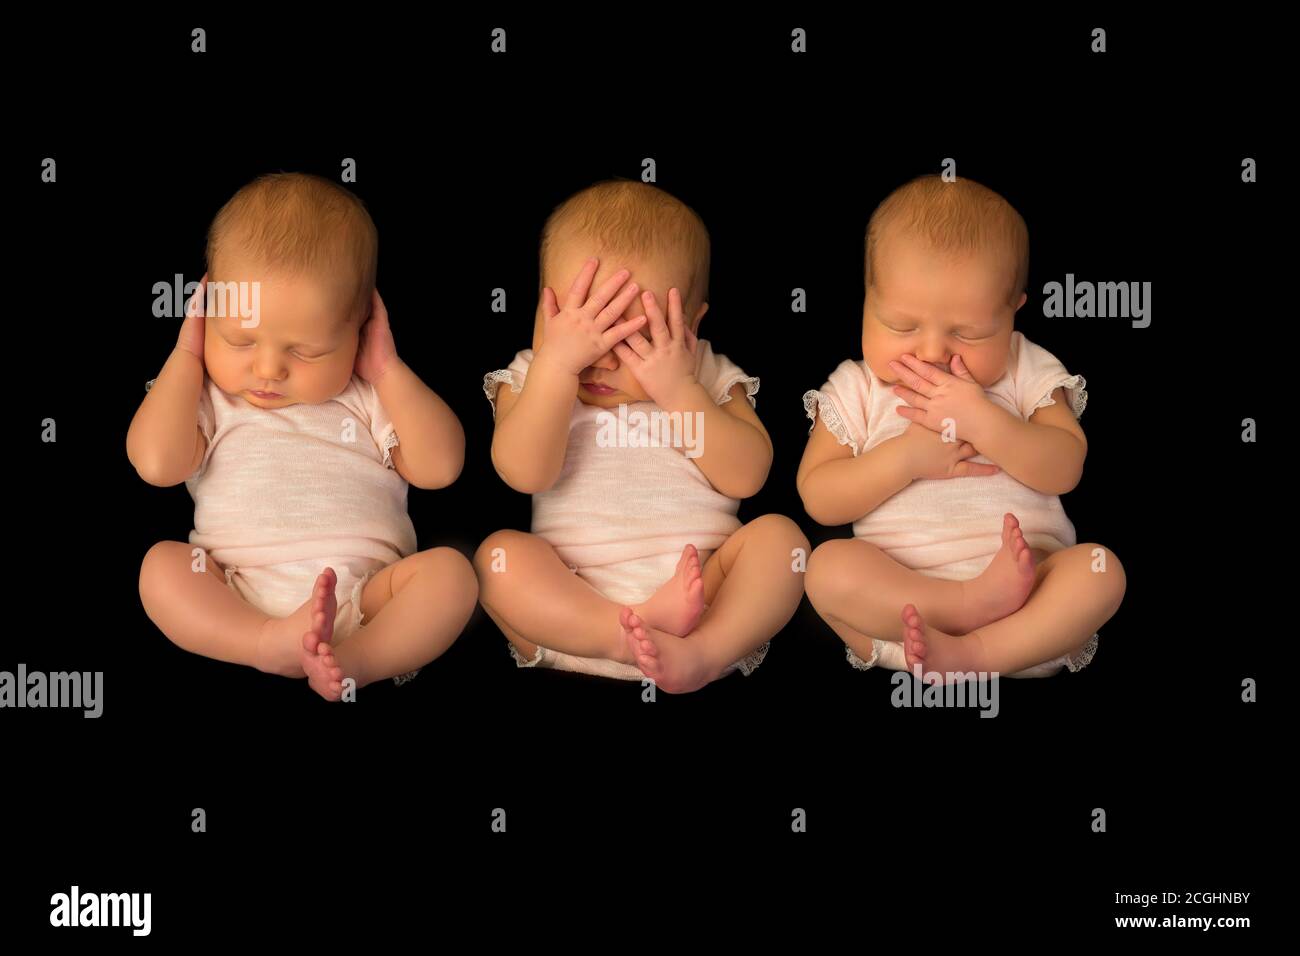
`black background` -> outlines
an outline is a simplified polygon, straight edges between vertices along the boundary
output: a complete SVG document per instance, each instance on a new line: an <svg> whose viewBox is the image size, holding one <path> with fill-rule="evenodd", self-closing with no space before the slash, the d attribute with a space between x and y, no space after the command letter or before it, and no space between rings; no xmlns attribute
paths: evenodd
<svg viewBox="0 0 1300 956"><path fill-rule="evenodd" d="M1094 19L982 22L951 17L868 24L774 12L714 23L667 12L630 22L591 13L566 22L492 14L454 21L276 25L229 16L111 24L69 34L48 21L22 33L34 66L13 78L18 124L7 158L14 234L11 365L17 373L10 482L16 534L8 553L11 627L0 669L104 671L104 715L5 710L7 824L25 862L8 921L16 928L48 927L49 895L69 887L153 890L155 936L234 932L227 920L277 919L315 890L411 894L454 869L465 895L514 912L660 909L651 888L605 884L590 857L670 860L678 885L735 866L718 885L753 907L778 873L821 880L867 912L928 913L977 894L990 925L1100 930L1137 911L1114 905L1114 892L1252 889L1248 916L1265 906L1261 870L1273 832L1275 623L1258 596L1282 593L1274 540L1285 492L1267 421L1286 361L1287 325L1273 309L1281 170L1268 164L1278 122L1264 76L1266 31L1105 20L1111 52L1087 52ZM135 588L140 559L155 540L187 538L193 505L183 486L157 490L138 479L125 456L126 425L175 341L176 322L152 318L153 283L202 275L205 227L236 188L265 171L298 170L334 177L347 156L381 235L379 280L401 357L454 408L468 432L465 472L450 489L409 493L420 549L449 544L467 555L496 528L528 528L529 502L495 476L482 377L531 344L540 227L553 205L599 178L638 176L645 156L655 158L659 185L698 210L713 236L711 304L701 335L762 382L757 408L777 448L767 487L740 507L742 521L773 511L796 519L814 545L851 530L821 528L804 515L793 481L809 427L799 398L845 358L860 358L863 232L872 209L895 186L953 156L959 173L999 190L1026 218L1031 238L1030 296L1015 326L1088 380L1086 474L1063 502L1081 541L1103 542L1124 561L1129 590L1087 670L1042 681L1001 681L1000 715L891 708L888 671L857 672L806 600L756 673L644 705L639 685L516 668L497 629L480 608L454 647L408 686L367 686L354 706L327 706L300 684L182 653L145 616ZM1079 280L1152 282L1152 323L1042 317L1042 286L1070 272ZM376 910L343 907L347 927L366 931L388 921ZM791 26L810 30L809 55L788 54ZM510 53L490 56L488 30L506 26ZM30 443L44 417L57 420L58 443ZM189 54L189 28L207 26L209 53ZM507 809L510 836L489 833L491 808ZM809 834L790 834L791 808L808 809ZM1244 156L1260 161L1261 183L1240 183ZM808 314L789 313L791 288L808 290ZM38 181L43 156L57 158L58 184ZM1259 680L1261 703L1240 702L1243 678ZM190 833L190 809L207 809L209 833ZM1244 417L1260 422L1260 444L1240 442ZM553 879L561 861L586 871L576 882ZM1107 809L1108 833L1090 832L1092 808ZM507 314L489 310L496 287L507 290Z"/></svg>

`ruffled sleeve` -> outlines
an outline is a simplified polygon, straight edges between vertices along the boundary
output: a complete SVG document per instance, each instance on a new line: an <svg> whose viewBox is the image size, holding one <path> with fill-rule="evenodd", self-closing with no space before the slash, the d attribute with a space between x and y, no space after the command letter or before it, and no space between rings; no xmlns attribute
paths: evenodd
<svg viewBox="0 0 1300 956"><path fill-rule="evenodd" d="M1016 404L1026 421L1039 408L1056 403L1051 394L1058 387L1065 388L1067 402L1076 419L1080 418L1087 402L1086 381L1082 375L1070 374L1053 354L1025 338L1022 333L1015 332L1019 338L1014 379Z"/></svg>
<svg viewBox="0 0 1300 956"><path fill-rule="evenodd" d="M760 381L758 377L748 375L738 366L724 355L718 354L713 351L708 340L701 339L697 341L696 352L697 363L696 374L697 380L705 389L716 404L721 405L731 400L731 389L737 384L743 384L746 396L752 407L756 407L756 394L759 389Z"/></svg>
<svg viewBox="0 0 1300 956"><path fill-rule="evenodd" d="M491 406L494 420L496 416L496 398L501 384L508 384L512 392L517 393L521 391L529 367L534 356L532 348L519 351L507 368L495 370L485 374L482 387Z"/></svg>
<svg viewBox="0 0 1300 956"><path fill-rule="evenodd" d="M399 438L395 431L395 427L388 412L384 407L374 386L358 376L354 376L353 383L356 386L369 421L370 432L382 456L382 463L386 468L395 469L392 459L392 449L400 444Z"/></svg>
<svg viewBox="0 0 1300 956"><path fill-rule="evenodd" d="M818 418L841 445L849 445L855 458L863 451L868 437L867 420L871 386L870 379L862 363L845 360L834 370L826 383L819 389L806 391L802 397L805 410L811 422L809 433L815 428Z"/></svg>

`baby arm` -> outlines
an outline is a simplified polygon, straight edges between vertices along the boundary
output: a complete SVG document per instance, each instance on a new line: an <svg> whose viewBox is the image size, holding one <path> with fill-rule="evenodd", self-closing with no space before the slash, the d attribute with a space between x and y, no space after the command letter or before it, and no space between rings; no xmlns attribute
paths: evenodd
<svg viewBox="0 0 1300 956"><path fill-rule="evenodd" d="M1027 422L991 401L958 356L953 359L953 373L948 373L909 354L889 365L905 384L893 388L906 404L898 406L898 414L936 433L955 423L956 439L970 443L1014 478L1043 494L1062 495L1076 486L1081 475L1087 445L1083 433L1064 401L1064 388L1057 388L1052 394L1057 404L1035 410Z"/></svg>
<svg viewBox="0 0 1300 956"><path fill-rule="evenodd" d="M631 275L626 269L612 275L596 292L589 291L599 264L594 256L586 262L569 290L563 310L559 308L554 292L548 287L543 290L544 335L519 394L499 388L496 421L491 450L494 467L505 482L519 492L531 494L548 489L558 477L564 462L572 407L577 398L580 372L645 323L645 317L614 325L637 292L636 284L626 284Z"/></svg>
<svg viewBox="0 0 1300 956"><path fill-rule="evenodd" d="M974 416L972 432L966 436L984 455L1022 483L1044 494L1059 495L1071 491L1080 481L1087 449L1086 439L1067 402L1064 388L1057 387L1052 394L1055 404L1038 408L1026 422L990 402L983 415Z"/></svg>
<svg viewBox="0 0 1300 956"><path fill-rule="evenodd" d="M355 366L356 373L374 387L384 409L391 419L401 443L392 450L392 462L399 474L412 485L426 489L443 488L454 482L463 467L465 447L464 429L451 408L418 377L397 355L386 309L376 288L372 297L371 315L362 330Z"/></svg>
<svg viewBox="0 0 1300 956"><path fill-rule="evenodd" d="M903 432L883 441L854 458L850 446L840 445L819 417L803 457L797 478L798 488L808 514L821 524L834 525L854 522L918 479L947 479L993 475L999 471L998 465L968 461L980 452L969 442L945 441L942 435L910 423Z"/></svg>
<svg viewBox="0 0 1300 956"><path fill-rule="evenodd" d="M731 401L722 405L716 404L703 386L696 382L684 389L664 410L686 414L701 413L701 423L696 436L698 454L693 460L716 490L729 497L740 499L754 496L764 484L773 459L772 442L749 402L743 384L737 383L730 389Z"/></svg>
<svg viewBox="0 0 1300 956"><path fill-rule="evenodd" d="M205 373L203 354L205 324L200 304L204 291L206 274L190 303L175 347L133 418L127 435L127 456L145 482L162 487L173 486L187 479L197 468L206 450L206 439L197 424L197 414Z"/></svg>
<svg viewBox="0 0 1300 956"><path fill-rule="evenodd" d="M909 485L913 479L903 443L890 438L858 456L853 456L851 447L840 444L819 417L800 463L796 481L798 490L807 514L822 525L835 526L854 522Z"/></svg>

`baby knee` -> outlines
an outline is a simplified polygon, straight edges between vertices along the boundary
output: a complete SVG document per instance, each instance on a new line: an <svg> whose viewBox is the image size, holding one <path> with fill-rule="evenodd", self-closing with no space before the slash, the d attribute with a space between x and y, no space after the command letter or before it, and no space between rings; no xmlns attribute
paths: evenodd
<svg viewBox="0 0 1300 956"><path fill-rule="evenodd" d="M1089 569L1095 573L1104 573L1122 595L1126 585L1126 572L1118 557L1109 549L1097 543L1086 543L1078 546L1079 550L1085 555L1088 562Z"/></svg>
<svg viewBox="0 0 1300 956"><path fill-rule="evenodd" d="M142 595L148 590L153 588L163 577L181 561L185 560L188 554L189 546L183 543L174 541L161 541L152 546L143 558L139 575L139 588Z"/></svg>
<svg viewBox="0 0 1300 956"><path fill-rule="evenodd" d="M789 543L790 549L801 548L806 559L809 548L809 542L797 524L790 518L782 514L772 513L760 516L752 521L751 525L764 534Z"/></svg>
<svg viewBox="0 0 1300 956"><path fill-rule="evenodd" d="M805 578L805 589L810 601L816 606L829 600L834 600L835 596L846 590L848 584L844 570L843 553L844 540L836 539L825 542L813 550L808 560Z"/></svg>
<svg viewBox="0 0 1300 956"><path fill-rule="evenodd" d="M509 550L511 544L517 541L522 533L511 529L503 529L489 535L477 548L473 561L473 567L480 574L497 569L495 567Z"/></svg>

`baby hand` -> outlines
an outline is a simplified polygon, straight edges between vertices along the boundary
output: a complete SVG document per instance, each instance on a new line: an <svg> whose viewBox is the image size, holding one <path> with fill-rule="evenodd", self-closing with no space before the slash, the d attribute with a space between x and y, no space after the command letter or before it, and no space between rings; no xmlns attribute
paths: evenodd
<svg viewBox="0 0 1300 956"><path fill-rule="evenodd" d="M624 286L631 274L626 268L610 277L594 294L588 295L600 260L593 256L583 266L570 289L563 309L559 309L553 289L546 287L543 291L544 330L542 343L533 361L553 362L566 373L576 376L646 323L645 315L622 323L618 321L639 290L635 282Z"/></svg>
<svg viewBox="0 0 1300 956"><path fill-rule="evenodd" d="M187 303L184 318L177 340L176 347L196 355L202 364L204 357L205 323L204 309L207 272L200 281L198 289Z"/></svg>
<svg viewBox="0 0 1300 956"><path fill-rule="evenodd" d="M910 422L902 433L888 440L896 440L904 443L908 473L912 479L939 479L993 475L1001 470L997 465L972 462L965 460L980 454L970 442L945 441L941 433L927 429L914 422Z"/></svg>
<svg viewBox="0 0 1300 956"><path fill-rule="evenodd" d="M957 438L973 436L991 406L982 386L973 378L959 355L952 359L953 375L910 354L904 354L901 362L891 361L888 366L910 387L895 385L892 390L907 404L898 406L897 411L903 417L935 432L943 431L945 420L951 419L955 424Z"/></svg>
<svg viewBox="0 0 1300 956"><path fill-rule="evenodd" d="M668 294L668 313L667 322L652 290L642 294L651 337L649 342L639 331L629 335L626 341L614 346L615 353L629 368L636 380L655 403L666 409L675 408L686 389L695 383L697 337L685 326L679 289L671 288Z"/></svg>
<svg viewBox="0 0 1300 956"><path fill-rule="evenodd" d="M354 366L355 374L371 384L377 384L399 361L389 323L387 311L376 287L373 291L370 316L362 326Z"/></svg>

